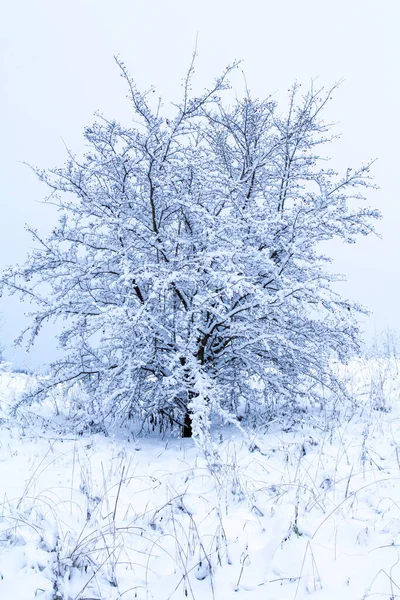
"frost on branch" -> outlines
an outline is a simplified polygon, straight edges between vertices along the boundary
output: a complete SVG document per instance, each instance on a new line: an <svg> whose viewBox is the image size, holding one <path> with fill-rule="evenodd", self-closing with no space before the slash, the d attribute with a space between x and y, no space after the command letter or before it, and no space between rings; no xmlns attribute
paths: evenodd
<svg viewBox="0 0 400 600"><path fill-rule="evenodd" d="M84 132L88 152L79 160L71 154L64 167L36 173L52 189L51 200L59 205L59 221L47 240L31 229L36 247L22 267L12 267L2 275L2 286L36 302L30 327L23 335L31 345L44 322L59 320L65 325L59 339L66 355L52 365L52 378L37 391L42 396L55 384L83 386L87 398L95 398L97 408L89 418L103 423L135 417L181 426L184 435L205 436L216 413L232 422L239 416L263 419L278 398L291 402L300 395L319 400L325 387L335 391L338 385L329 365L332 355L344 359L357 348L356 312L362 309L331 291L336 277L324 267L329 259L321 253L321 243L337 238L349 242L372 231L371 221L379 216L377 211L359 205L360 191L369 184L369 164L339 176L320 159L319 148L332 137L320 116L333 90L311 90L302 97L297 86L291 88L288 111L282 115L275 102L253 100L248 93L229 108L220 97L228 87L227 77L236 65L228 68L212 87L196 98L190 95L193 64L184 83L182 101L175 106L175 118L165 119L160 106L153 108L148 95L139 92L121 61L116 60L128 87L133 116L131 127L101 117Z"/></svg>

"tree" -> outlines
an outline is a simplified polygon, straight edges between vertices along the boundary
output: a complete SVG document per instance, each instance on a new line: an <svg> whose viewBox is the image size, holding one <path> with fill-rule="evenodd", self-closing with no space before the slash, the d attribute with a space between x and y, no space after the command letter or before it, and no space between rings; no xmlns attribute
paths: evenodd
<svg viewBox="0 0 400 600"><path fill-rule="evenodd" d="M42 395L59 382L69 387L79 382L97 405L90 418L101 420L139 415L143 418L169 420L182 426L183 436L205 435L215 412L230 420L237 420L238 408L245 401L248 413L261 413L281 396L293 401L299 394L318 399L324 386L334 389L337 385L329 364L333 355L343 360L358 348L355 314L361 307L335 294L331 285L338 279L325 266L329 259L322 252L322 243L338 237L347 243L372 231L371 220L380 216L376 210L356 207L360 188L369 185L369 164L340 177L320 160L317 148L333 138L320 116L333 90L309 90L303 97L297 84L290 89L288 110L282 117L274 100L254 100L248 92L229 109L219 95L229 87L227 76L237 65L229 67L211 88L198 97L190 96L193 62L183 83L183 97L171 119L163 118L161 103L153 109L150 94L138 91L124 64L116 59L127 85L135 122L130 128L100 116L83 134L90 151L80 160L70 154L65 167L36 173L51 189L50 200L60 208L59 222L47 239L30 229L37 246L22 267L12 267L3 274L2 285L37 302L29 330L23 333L31 345L44 322L58 319L67 322L59 338L66 355L52 365L52 378L37 390Z"/></svg>

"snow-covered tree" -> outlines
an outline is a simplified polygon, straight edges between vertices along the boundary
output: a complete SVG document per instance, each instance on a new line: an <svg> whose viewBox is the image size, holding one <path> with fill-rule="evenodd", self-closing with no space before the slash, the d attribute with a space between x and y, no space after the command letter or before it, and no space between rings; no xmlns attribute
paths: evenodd
<svg viewBox="0 0 400 600"><path fill-rule="evenodd" d="M229 67L210 89L195 98L191 94L193 63L183 84L183 97L171 118L162 117L162 105L152 106L153 95L139 92L122 62L117 61L128 87L134 123L127 127L101 116L83 133L89 149L81 161L71 154L65 167L37 173L51 188L50 200L59 207L59 222L47 239L30 229L37 246L22 267L12 267L2 275L3 286L36 302L30 328L24 333L30 346L44 322L60 319L65 325L58 339L66 354L52 365L52 378L41 385L40 394L59 382L69 386L79 382L96 408L90 419L126 418L133 415L180 424L184 435L204 435L215 413L236 420L239 410L260 415L279 398L305 395L317 399L324 387L336 387L330 364L333 355L343 360L358 348L355 314L361 307L338 296L331 288L337 279L328 267L322 243L337 238L349 242L372 231L371 220L379 216L376 210L358 207L359 189L369 184L369 164L339 176L320 159L319 147L333 138L320 116L333 90L311 90L303 96L296 84L290 91L288 108L282 116L275 101L252 99L248 91L230 107L220 97L229 86L227 77L235 66Z"/></svg>

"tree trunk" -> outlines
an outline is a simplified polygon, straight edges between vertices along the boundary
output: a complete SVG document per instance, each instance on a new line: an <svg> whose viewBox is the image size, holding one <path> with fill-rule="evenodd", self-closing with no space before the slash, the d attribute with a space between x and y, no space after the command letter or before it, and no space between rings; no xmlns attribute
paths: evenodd
<svg viewBox="0 0 400 600"><path fill-rule="evenodd" d="M190 412L187 409L184 416L184 424L182 430L182 438L188 438L192 437L193 432L192 429L192 420Z"/></svg>

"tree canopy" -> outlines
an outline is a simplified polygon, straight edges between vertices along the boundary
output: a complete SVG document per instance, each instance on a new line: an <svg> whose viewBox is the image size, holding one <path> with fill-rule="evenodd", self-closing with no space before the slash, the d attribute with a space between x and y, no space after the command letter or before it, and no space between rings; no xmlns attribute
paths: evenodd
<svg viewBox="0 0 400 600"><path fill-rule="evenodd" d="M369 184L369 163L338 176L321 157L321 147L332 139L331 127L322 121L322 112L333 90L311 88L304 95L297 84L290 89L288 108L283 115L274 99L254 100L248 90L230 106L223 99L232 65L201 96L191 96L192 64L183 85L183 96L172 117L165 118L162 105L153 106L149 94L139 92L122 61L117 61L127 85L134 119L129 126L101 117L83 132L88 150L80 160L71 153L64 167L36 172L51 189L50 200L59 207L59 221L47 239L30 229L37 246L23 266L11 267L2 275L2 287L36 301L29 329L23 334L31 345L44 322L59 319L65 324L58 340L66 353L52 365L52 378L41 384L40 395L59 382L68 387L79 382L85 392L87 417L94 422L138 416L144 419L158 419L182 426L184 435L203 437L216 413L230 422L249 415L262 420L279 398L293 402L300 396L319 399L324 388L335 389L337 385L329 363L334 355L343 361L358 348L358 328L355 316L361 307L339 296L332 287L338 277L332 274L321 243L337 238L350 243L371 232L378 211L360 205L362 189Z"/></svg>

